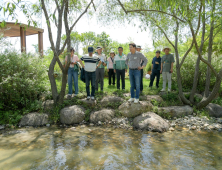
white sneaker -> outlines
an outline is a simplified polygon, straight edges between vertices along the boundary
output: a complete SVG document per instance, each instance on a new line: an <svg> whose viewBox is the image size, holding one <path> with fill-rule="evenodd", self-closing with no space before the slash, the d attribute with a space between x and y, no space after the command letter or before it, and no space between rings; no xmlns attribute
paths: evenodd
<svg viewBox="0 0 222 170"><path fill-rule="evenodd" d="M134 102L135 104L139 103L139 99L135 99Z"/></svg>
<svg viewBox="0 0 222 170"><path fill-rule="evenodd" d="M87 100L90 100L90 96L87 96Z"/></svg>
<svg viewBox="0 0 222 170"><path fill-rule="evenodd" d="M171 92L171 89L168 89L168 92Z"/></svg>
<svg viewBox="0 0 222 170"><path fill-rule="evenodd" d="M164 92L165 90L166 89L162 89L161 92Z"/></svg>
<svg viewBox="0 0 222 170"><path fill-rule="evenodd" d="M92 95L91 100L95 100L94 95L93 97Z"/></svg>
<svg viewBox="0 0 222 170"><path fill-rule="evenodd" d="M78 96L76 95L78 94L74 94L74 97Z"/></svg>
<svg viewBox="0 0 222 170"><path fill-rule="evenodd" d="M131 98L127 101L129 102L133 102L134 100L134 98Z"/></svg>

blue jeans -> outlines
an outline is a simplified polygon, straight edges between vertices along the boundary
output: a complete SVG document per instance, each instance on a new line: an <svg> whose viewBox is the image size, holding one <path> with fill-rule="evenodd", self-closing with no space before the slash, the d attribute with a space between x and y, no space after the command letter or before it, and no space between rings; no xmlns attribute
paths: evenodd
<svg viewBox="0 0 222 170"><path fill-rule="evenodd" d="M68 70L68 84L69 90L68 94L70 94L71 96L72 92L72 77L74 81L75 93L76 94L78 94L78 70L74 70L76 71L73 70L75 69L70 67Z"/></svg>
<svg viewBox="0 0 222 170"><path fill-rule="evenodd" d="M134 98L134 92L135 87L136 89L136 96L135 98L138 99L139 99L140 88L140 84L141 72L140 70L133 70L129 69L130 84L131 86L130 90L131 94L131 98Z"/></svg>
<svg viewBox="0 0 222 170"><path fill-rule="evenodd" d="M95 95L95 91L96 77L96 73L94 72L89 72L85 71L85 78L86 88L87 96L90 96L90 90L89 85L90 87L90 81L91 83L91 97L94 97Z"/></svg>

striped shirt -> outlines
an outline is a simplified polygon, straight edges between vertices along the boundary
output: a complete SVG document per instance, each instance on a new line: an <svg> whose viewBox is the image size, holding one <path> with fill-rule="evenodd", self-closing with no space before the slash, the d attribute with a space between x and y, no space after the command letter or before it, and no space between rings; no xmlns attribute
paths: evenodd
<svg viewBox="0 0 222 170"><path fill-rule="evenodd" d="M84 60L85 66L85 71L89 72L93 72L96 71L96 66L98 61L99 63L100 59L95 55L94 54L91 58L88 54L84 55L80 58L83 62Z"/></svg>

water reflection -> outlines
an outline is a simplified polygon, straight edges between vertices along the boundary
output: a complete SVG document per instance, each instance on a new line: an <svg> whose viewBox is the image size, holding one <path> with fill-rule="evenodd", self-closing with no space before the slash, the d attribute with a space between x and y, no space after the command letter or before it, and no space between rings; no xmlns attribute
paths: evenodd
<svg viewBox="0 0 222 170"><path fill-rule="evenodd" d="M109 128L103 127L89 127L92 129L77 127L75 131L68 129L58 129L56 126L51 128L37 128L21 129L23 133L4 136L0 135L0 169L67 169L219 169L222 165L222 147L221 143L222 137L221 133L215 132L200 132L187 130L163 133L162 134Z"/></svg>

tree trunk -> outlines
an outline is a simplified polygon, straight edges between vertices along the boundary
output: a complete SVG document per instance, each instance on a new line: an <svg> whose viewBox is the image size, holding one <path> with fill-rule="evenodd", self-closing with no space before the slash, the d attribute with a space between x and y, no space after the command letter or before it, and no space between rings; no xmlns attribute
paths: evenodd
<svg viewBox="0 0 222 170"><path fill-rule="evenodd" d="M49 69L48 76L50 81L52 94L52 95L55 105L58 101L58 95L56 83L54 75L54 69L56 62L56 57L54 56L50 64Z"/></svg>
<svg viewBox="0 0 222 170"><path fill-rule="evenodd" d="M211 63L212 53L213 40L214 24L214 16L213 14L215 10L215 0L213 1L212 14L211 18L210 31L209 39L208 50L208 62ZM209 96L210 82L211 74L211 70L209 66L207 68L206 82L205 87L204 97L208 97Z"/></svg>
<svg viewBox="0 0 222 170"><path fill-rule="evenodd" d="M220 89L221 85L222 75L222 68L219 73L216 77L216 81L212 92L208 97L209 98L206 98L199 103L197 104L197 108L200 109L201 109L207 106L215 97Z"/></svg>
<svg viewBox="0 0 222 170"><path fill-rule="evenodd" d="M62 83L61 90L59 96L59 104L62 104L63 103L66 90L67 80L67 72L65 75L63 72L62 77Z"/></svg>
<svg viewBox="0 0 222 170"><path fill-rule="evenodd" d="M200 57L198 56L196 63L195 72L194 74L193 85L190 95L189 99L191 103L194 103L194 96L196 92L198 81L199 73ZM204 14L202 18L202 33L201 44L199 48L200 53L202 54L203 47L204 43L205 33L205 14ZM205 9L205 5L203 5L203 13L205 13Z"/></svg>

